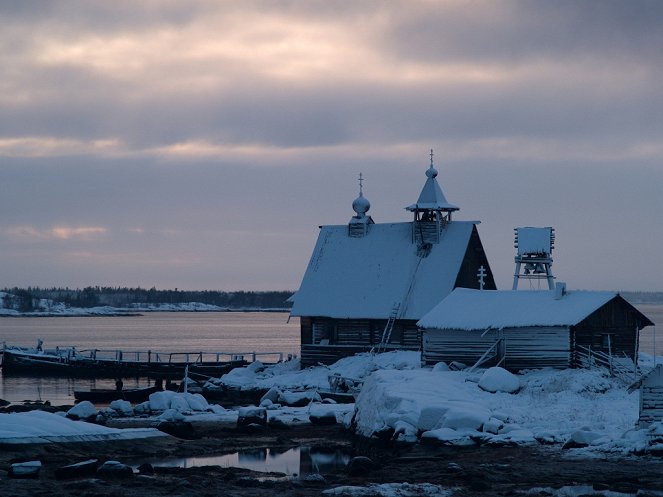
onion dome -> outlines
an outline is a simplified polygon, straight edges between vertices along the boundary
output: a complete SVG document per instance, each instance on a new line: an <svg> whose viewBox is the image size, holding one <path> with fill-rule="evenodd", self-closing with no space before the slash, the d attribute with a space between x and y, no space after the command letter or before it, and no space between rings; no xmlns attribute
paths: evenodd
<svg viewBox="0 0 663 497"><path fill-rule="evenodd" d="M359 196L352 202L352 207L356 214L361 217L367 213L370 208L370 202L365 198L361 192L360 192Z"/></svg>
<svg viewBox="0 0 663 497"><path fill-rule="evenodd" d="M354 200L352 204L352 208L359 218L364 217L370 208L370 202L363 195L363 176L360 172L359 179L360 189L359 196Z"/></svg>

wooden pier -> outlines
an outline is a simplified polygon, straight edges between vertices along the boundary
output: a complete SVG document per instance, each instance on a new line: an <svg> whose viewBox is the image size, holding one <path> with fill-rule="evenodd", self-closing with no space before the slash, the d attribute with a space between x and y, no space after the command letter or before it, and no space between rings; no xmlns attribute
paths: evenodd
<svg viewBox="0 0 663 497"><path fill-rule="evenodd" d="M4 345L2 351L2 369L4 375L23 375L114 378L125 376L142 376L172 378L181 378L187 366L190 372L213 377L219 377L234 368L244 366L259 359L267 363L283 362L283 353L257 352L207 352L203 351L187 352L136 351L89 349L78 349L74 347L58 347L48 350L44 349L13 347Z"/></svg>

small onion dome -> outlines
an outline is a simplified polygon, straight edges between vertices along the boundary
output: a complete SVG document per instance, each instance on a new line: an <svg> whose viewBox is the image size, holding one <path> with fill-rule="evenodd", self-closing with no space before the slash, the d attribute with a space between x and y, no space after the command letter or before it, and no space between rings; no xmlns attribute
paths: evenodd
<svg viewBox="0 0 663 497"><path fill-rule="evenodd" d="M432 164L431 164L429 168L429 169L426 170L426 173L425 173L428 178L436 178L438 174L438 171L434 168Z"/></svg>
<svg viewBox="0 0 663 497"><path fill-rule="evenodd" d="M360 217L366 214L370 208L370 202L364 197L361 192L359 196L353 201L352 206L353 209Z"/></svg>

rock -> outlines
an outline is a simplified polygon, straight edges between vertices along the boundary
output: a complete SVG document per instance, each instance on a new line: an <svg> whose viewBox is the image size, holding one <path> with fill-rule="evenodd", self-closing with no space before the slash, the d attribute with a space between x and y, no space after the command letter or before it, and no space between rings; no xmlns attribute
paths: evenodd
<svg viewBox="0 0 663 497"><path fill-rule="evenodd" d="M310 483L326 483L326 480L323 475L322 475L318 473L313 473L315 474L308 474L304 475L299 478L302 481Z"/></svg>
<svg viewBox="0 0 663 497"><path fill-rule="evenodd" d="M169 422L182 422L187 418L181 412L176 409L168 408L159 415L158 418L160 421Z"/></svg>
<svg viewBox="0 0 663 497"><path fill-rule="evenodd" d="M74 420L78 420L93 421L97 415L97 411L94 405L89 401L82 401L67 411L66 417Z"/></svg>
<svg viewBox="0 0 663 497"><path fill-rule="evenodd" d="M147 463L142 464L137 467L139 474L144 475L152 475L155 473L154 468L151 464Z"/></svg>
<svg viewBox="0 0 663 497"><path fill-rule="evenodd" d="M90 476L95 474L98 468L98 459L91 459L85 461L57 468L54 474L56 479L60 480L64 479L77 478L85 476Z"/></svg>
<svg viewBox="0 0 663 497"><path fill-rule="evenodd" d="M276 418L270 418L268 422L268 426L271 428L276 429L289 429L292 427L281 420L282 419Z"/></svg>
<svg viewBox="0 0 663 497"><path fill-rule="evenodd" d="M123 464L118 461L105 461L97 470L97 476L107 479L123 479L132 478L134 475L133 470L130 466Z"/></svg>
<svg viewBox="0 0 663 497"><path fill-rule="evenodd" d="M371 471L376 468L375 464L370 458L363 456L356 456L351 459L346 468L349 475L354 476L365 474Z"/></svg>
<svg viewBox="0 0 663 497"><path fill-rule="evenodd" d="M499 430L505 425L502 421L496 418L492 417L483 424L483 431L489 433L495 434L499 433Z"/></svg>
<svg viewBox="0 0 663 497"><path fill-rule="evenodd" d="M309 417L311 424L318 425L332 425L337 423L336 415L334 410L330 408L326 405L319 405L315 406L312 406L309 413Z"/></svg>
<svg viewBox="0 0 663 497"><path fill-rule="evenodd" d="M243 407L238 410L238 415L237 426L239 427L246 426L252 424L257 424L263 426L263 427L267 425L267 410L263 407L257 407L251 406L249 407Z"/></svg>
<svg viewBox="0 0 663 497"><path fill-rule="evenodd" d="M336 417L334 413L327 413L319 415L311 414L310 413L309 417L311 424L318 425L332 425L337 423Z"/></svg>
<svg viewBox="0 0 663 497"><path fill-rule="evenodd" d="M123 400L114 400L109 404L109 408L116 412L120 415L129 417L134 415L134 411L132 407L130 402Z"/></svg>
<svg viewBox="0 0 663 497"><path fill-rule="evenodd" d="M250 423L245 425L239 426L238 424L238 429L245 433L261 433L265 431L266 427L266 425L254 423Z"/></svg>
<svg viewBox="0 0 663 497"><path fill-rule="evenodd" d="M27 461L29 462L16 463L12 464L8 472L8 477L16 479L38 479L40 470L42 465L40 461Z"/></svg>
<svg viewBox="0 0 663 497"><path fill-rule="evenodd" d="M444 362L440 362L436 363L432 370L434 372L446 372L450 370L449 366Z"/></svg>
<svg viewBox="0 0 663 497"><path fill-rule="evenodd" d="M311 403L311 401L321 402L321 398L317 391L313 391L293 392L287 391L285 392L281 392L278 398L278 402L286 406L293 407L303 407Z"/></svg>
<svg viewBox="0 0 663 497"><path fill-rule="evenodd" d="M398 420L394 426L394 438L399 441L408 442L416 442L418 439L418 431L416 427L406 421L402 420Z"/></svg>
<svg viewBox="0 0 663 497"><path fill-rule="evenodd" d="M278 388L274 387L272 387L261 397L260 401L261 405L265 400L270 400L272 404L273 403L277 403L279 396L281 392Z"/></svg>
<svg viewBox="0 0 663 497"><path fill-rule="evenodd" d="M151 402L147 401L134 406L134 413L137 415L149 414L151 412L150 407L150 403Z"/></svg>
<svg viewBox="0 0 663 497"><path fill-rule="evenodd" d="M198 437L192 424L187 421L158 421L154 427L158 430L181 439L185 439L190 440L198 438Z"/></svg>
<svg viewBox="0 0 663 497"><path fill-rule="evenodd" d="M596 440L602 437L603 435L593 432L586 430L579 430L573 433L572 433L570 438L563 444L562 449L581 448L586 447L590 445Z"/></svg>
<svg viewBox="0 0 663 497"><path fill-rule="evenodd" d="M492 367L485 371L478 382L478 386L485 391L492 393L500 392L511 393L516 393L521 387L519 378L501 367Z"/></svg>
<svg viewBox="0 0 663 497"><path fill-rule="evenodd" d="M10 402L3 399L0 399L0 407L4 407L10 404Z"/></svg>

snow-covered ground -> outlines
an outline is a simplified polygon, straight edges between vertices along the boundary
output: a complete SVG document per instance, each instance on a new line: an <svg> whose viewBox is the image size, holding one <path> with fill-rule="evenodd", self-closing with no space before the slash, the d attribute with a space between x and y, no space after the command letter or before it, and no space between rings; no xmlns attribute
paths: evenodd
<svg viewBox="0 0 663 497"><path fill-rule="evenodd" d="M365 354L343 359L331 366L321 366L300 370L298 361L290 361L267 367L255 363L208 382L207 388L271 389L257 409L271 422L307 423L310 416L332 416L363 436L386 435L405 442L423 442L456 445L513 445L566 444L583 454L609 453L628 454L663 450L656 440L663 439L663 426L657 423L647 430L636 430L639 402L639 392L628 393L626 385L602 372L595 370L531 370L515 376L499 368L473 372L451 371L442 364L432 368L421 368L419 353L399 351L376 355ZM208 403L202 395L161 392L151 396L149 401L133 406L124 401L116 401L109 407L98 411L88 403L78 404L69 414L83 418L125 418L140 416L156 421L200 420L236 423L238 418L254 411L229 409ZM25 413L0 420L0 443L7 437L32 439L52 431L54 435L65 436L57 423L47 423L42 431L35 435L33 416L54 416L58 421L74 423L54 415ZM337 404L321 401L315 392L329 389L330 377L361 389L354 404ZM652 356L641 355L641 364L645 369L654 365ZM304 407L289 407L285 403L303 398L307 399ZM7 433L5 419L12 419L12 432Z"/></svg>

